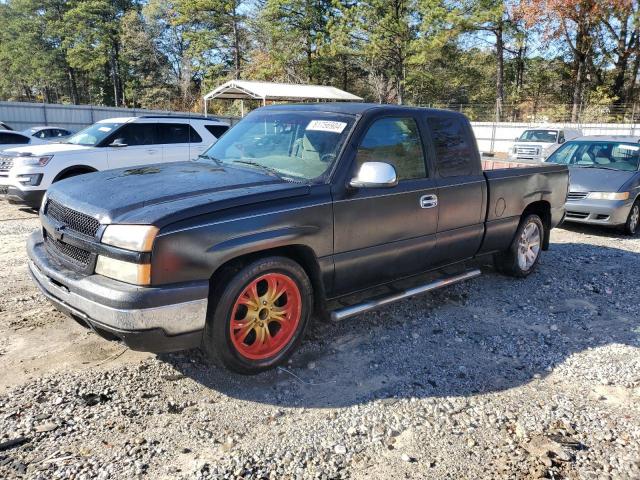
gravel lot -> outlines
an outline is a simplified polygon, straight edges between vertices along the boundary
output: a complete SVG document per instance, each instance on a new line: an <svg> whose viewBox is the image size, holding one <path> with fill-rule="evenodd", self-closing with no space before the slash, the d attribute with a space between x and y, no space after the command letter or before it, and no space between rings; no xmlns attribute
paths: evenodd
<svg viewBox="0 0 640 480"><path fill-rule="evenodd" d="M246 378L213 368L198 351L160 356L134 352L100 339L57 312L40 295L27 276L24 248L26 236L39 225L35 216L0 201L0 374L0 478L75 479L186 478L327 478L383 479L408 478L640 478L640 321L638 313L640 257L640 240L624 238L612 231L578 227L553 231L551 251L545 253L538 271L525 281L502 277L485 267L483 277L441 291L411 299L339 324L317 323L288 368Z"/></svg>

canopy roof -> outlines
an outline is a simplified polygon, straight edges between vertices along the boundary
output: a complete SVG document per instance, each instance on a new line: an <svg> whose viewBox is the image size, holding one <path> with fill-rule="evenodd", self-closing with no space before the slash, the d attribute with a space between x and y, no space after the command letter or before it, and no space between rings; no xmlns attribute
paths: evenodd
<svg viewBox="0 0 640 480"><path fill-rule="evenodd" d="M255 99L264 101L298 101L311 100L315 101L322 100L345 101L362 101L362 98L342 90L328 86L276 83L255 81L239 80L231 80L218 87L204 96L204 100L221 99Z"/></svg>

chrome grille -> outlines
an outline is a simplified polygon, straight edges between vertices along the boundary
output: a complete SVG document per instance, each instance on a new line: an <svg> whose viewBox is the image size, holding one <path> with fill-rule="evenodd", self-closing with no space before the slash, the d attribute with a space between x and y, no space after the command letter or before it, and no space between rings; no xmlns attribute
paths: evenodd
<svg viewBox="0 0 640 480"><path fill-rule="evenodd" d="M586 198L588 194L588 192L569 192L567 196L567 200L571 201L580 200Z"/></svg>
<svg viewBox="0 0 640 480"><path fill-rule="evenodd" d="M44 240L45 246L49 253L53 255L61 256L65 259L82 267L87 267L91 259L91 253L73 245L62 242L45 234Z"/></svg>
<svg viewBox="0 0 640 480"><path fill-rule="evenodd" d="M96 219L87 215L71 209L62 205L54 200L51 199L46 202L45 214L49 217L65 225L68 229L90 237L95 237L101 224Z"/></svg>
<svg viewBox="0 0 640 480"><path fill-rule="evenodd" d="M539 148L537 147L517 147L516 152L517 154L522 155L529 155L534 156L539 154Z"/></svg>
<svg viewBox="0 0 640 480"><path fill-rule="evenodd" d="M13 166L13 158L8 156L0 156L0 171L9 171Z"/></svg>

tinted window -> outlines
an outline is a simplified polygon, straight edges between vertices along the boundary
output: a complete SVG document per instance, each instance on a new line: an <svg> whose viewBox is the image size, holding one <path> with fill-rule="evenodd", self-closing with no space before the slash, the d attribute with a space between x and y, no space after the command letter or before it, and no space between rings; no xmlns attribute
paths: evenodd
<svg viewBox="0 0 640 480"><path fill-rule="evenodd" d="M370 126L358 150L356 160L358 166L365 162L384 162L392 164L396 170L399 180L422 178L426 177L426 170L421 142L416 122L411 118L394 118L390 117L377 120Z"/></svg>
<svg viewBox="0 0 640 480"><path fill-rule="evenodd" d="M19 134L4 133L0 133L0 144L25 144L30 142L29 138Z"/></svg>
<svg viewBox="0 0 640 480"><path fill-rule="evenodd" d="M156 124L132 123L124 126L114 134L109 143L117 142L118 143L122 143L128 146L150 145L157 143L155 134L156 130Z"/></svg>
<svg viewBox="0 0 640 480"><path fill-rule="evenodd" d="M229 129L229 126L223 125L205 125L205 127L214 137L219 138Z"/></svg>
<svg viewBox="0 0 640 480"><path fill-rule="evenodd" d="M166 144L185 143L198 143L202 142L202 139L198 133L188 124L180 124L172 123L162 124L159 124L159 133L160 143Z"/></svg>
<svg viewBox="0 0 640 480"><path fill-rule="evenodd" d="M436 164L440 176L445 177L463 175L468 175L472 173L472 164L473 154L472 146L470 142L466 125L461 119L454 117L433 117L428 119L428 123L433 137L434 148L436 153Z"/></svg>

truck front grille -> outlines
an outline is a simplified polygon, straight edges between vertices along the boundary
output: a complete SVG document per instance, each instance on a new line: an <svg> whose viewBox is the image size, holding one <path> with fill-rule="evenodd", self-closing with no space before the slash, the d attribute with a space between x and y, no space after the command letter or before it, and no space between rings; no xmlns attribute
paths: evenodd
<svg viewBox="0 0 640 480"><path fill-rule="evenodd" d="M95 237L101 224L96 219L90 216L71 209L62 205L54 200L48 199L45 209L45 215L66 226L68 229L90 237Z"/></svg>
<svg viewBox="0 0 640 480"><path fill-rule="evenodd" d="M572 201L580 200L586 198L588 194L588 192L569 192L567 196L567 200Z"/></svg>
<svg viewBox="0 0 640 480"><path fill-rule="evenodd" d="M45 234L44 239L45 247L50 255L60 257L85 269L89 264L91 260L91 253L73 245L55 239Z"/></svg>
<svg viewBox="0 0 640 480"><path fill-rule="evenodd" d="M517 155L534 156L539 155L539 148L537 147L517 147L516 151Z"/></svg>
<svg viewBox="0 0 640 480"><path fill-rule="evenodd" d="M13 158L8 156L0 156L0 171L9 171L13 166Z"/></svg>

